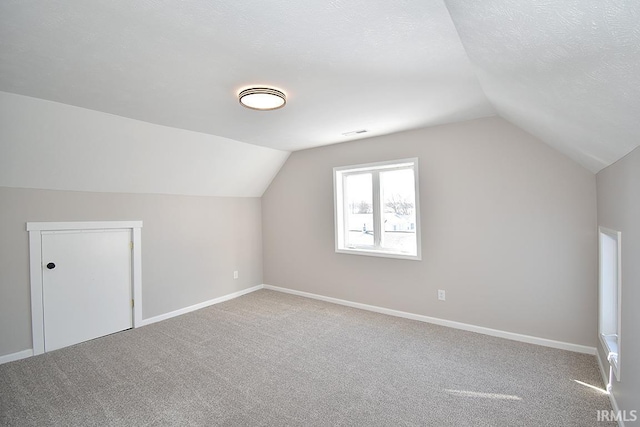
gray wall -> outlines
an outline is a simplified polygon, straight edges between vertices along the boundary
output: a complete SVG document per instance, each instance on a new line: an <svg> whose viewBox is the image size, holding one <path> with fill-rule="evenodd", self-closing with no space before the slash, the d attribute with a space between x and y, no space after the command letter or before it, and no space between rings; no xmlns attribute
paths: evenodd
<svg viewBox="0 0 640 427"><path fill-rule="evenodd" d="M621 313L622 319L620 343L620 365L621 382L613 382L613 393L620 410L637 410L640 418L640 311L637 306L640 301L640 148L637 148L625 157L597 174L598 206L598 224L621 232L622 251L621 255L622 267L622 304ZM608 370L605 353L599 344L599 349L602 360Z"/></svg>
<svg viewBox="0 0 640 427"><path fill-rule="evenodd" d="M489 118L294 152L262 197L264 283L342 299L529 335L589 346L596 346L597 252L595 175L530 135L499 118ZM399 260L335 253L332 167L419 156L422 240L422 261ZM447 302L437 302L437 289L447 290Z"/></svg>
<svg viewBox="0 0 640 427"><path fill-rule="evenodd" d="M262 279L261 202L259 198L232 198L79 192L24 189L0 187L0 356L31 348L30 297L27 221L65 221L142 220L143 318L149 318L260 284ZM233 280L233 270L239 270L239 279Z"/></svg>

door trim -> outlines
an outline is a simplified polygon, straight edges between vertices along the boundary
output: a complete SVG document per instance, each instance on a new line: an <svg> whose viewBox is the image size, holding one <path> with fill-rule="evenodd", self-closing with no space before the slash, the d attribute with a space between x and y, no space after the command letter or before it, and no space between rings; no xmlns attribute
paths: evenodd
<svg viewBox="0 0 640 427"><path fill-rule="evenodd" d="M141 229L143 225L143 221L93 221L91 222L26 222L26 229L29 233L30 269L31 307L33 347L33 355L44 354L44 314L42 280L42 232L49 231L72 230L121 229L132 229L132 275L134 306L133 311L133 328L142 327L142 293L141 289L142 283L141 260Z"/></svg>

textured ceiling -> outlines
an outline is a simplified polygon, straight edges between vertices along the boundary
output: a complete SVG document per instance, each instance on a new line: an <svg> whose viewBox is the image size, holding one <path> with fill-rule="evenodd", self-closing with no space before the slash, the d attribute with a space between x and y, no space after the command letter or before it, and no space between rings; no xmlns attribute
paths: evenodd
<svg viewBox="0 0 640 427"><path fill-rule="evenodd" d="M68 0L3 0L0 4L0 90L51 100L168 126L203 132L278 149L293 150L348 140L342 133L366 128L371 136L431 125L492 115L496 113L484 95L443 1L414 0L307 0L196 0L192 1ZM258 113L238 106L237 93L248 85L267 85L283 89L289 95L286 109Z"/></svg>
<svg viewBox="0 0 640 427"><path fill-rule="evenodd" d="M594 172L618 160L640 144L640 1L626 0L447 0L447 4L466 50L477 71L478 77L486 94L500 115L563 152Z"/></svg>
<svg viewBox="0 0 640 427"><path fill-rule="evenodd" d="M350 140L341 133L367 128L364 137L499 114L562 151L595 172L640 145L640 2L617 0L323 0L242 0L142 1L117 0L5 0L0 3L0 90L64 103L172 127L196 131L288 151ZM280 87L289 95L286 108L268 113L240 108L235 95L250 84Z"/></svg>

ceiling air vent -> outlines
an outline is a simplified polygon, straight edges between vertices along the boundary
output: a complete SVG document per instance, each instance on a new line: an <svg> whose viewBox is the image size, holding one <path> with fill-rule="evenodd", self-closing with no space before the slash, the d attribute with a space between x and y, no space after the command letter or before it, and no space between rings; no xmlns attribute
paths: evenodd
<svg viewBox="0 0 640 427"><path fill-rule="evenodd" d="M362 134L367 132L367 130L363 129L359 130L357 130L348 132L341 134L344 136L351 136L359 134Z"/></svg>

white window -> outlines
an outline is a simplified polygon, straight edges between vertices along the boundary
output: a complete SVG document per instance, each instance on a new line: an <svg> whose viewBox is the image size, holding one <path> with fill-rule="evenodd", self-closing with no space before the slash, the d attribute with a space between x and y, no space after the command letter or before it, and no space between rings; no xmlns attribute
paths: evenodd
<svg viewBox="0 0 640 427"><path fill-rule="evenodd" d="M620 329L621 319L620 315L621 299L621 259L620 255L621 247L621 233L599 226L599 335L604 349L607 353L607 358L618 380L620 375Z"/></svg>
<svg viewBox="0 0 640 427"><path fill-rule="evenodd" d="M334 168L335 225L336 229L336 252L417 260L421 260L420 239L418 185L418 158Z"/></svg>

